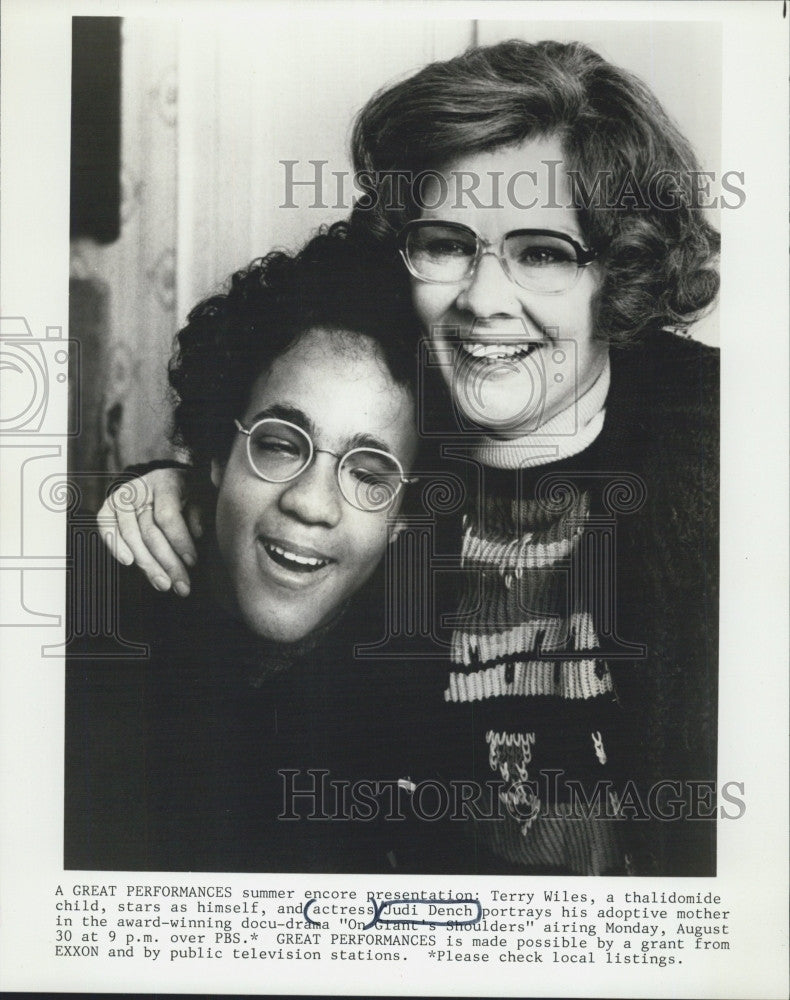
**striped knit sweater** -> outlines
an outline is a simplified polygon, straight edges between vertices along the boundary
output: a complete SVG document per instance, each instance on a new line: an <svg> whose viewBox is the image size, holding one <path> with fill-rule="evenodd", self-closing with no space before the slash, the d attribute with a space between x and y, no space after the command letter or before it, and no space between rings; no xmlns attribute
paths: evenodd
<svg viewBox="0 0 790 1000"><path fill-rule="evenodd" d="M603 567L594 564L588 543L591 518L600 508L600 487L588 477L561 476L561 497L536 495L546 470L565 467L556 463L586 450L603 426L609 366L576 406L577 434L552 433L565 414L544 426L541 438L511 442L483 441L475 457L487 466L486 496L475 500L464 516L461 558L463 573L458 622L451 640L451 670L445 697L451 703L475 703L477 741L485 740L478 780L499 780L503 822L479 823L479 835L499 857L517 866L591 874L622 870L623 860L616 823L595 815L581 815L565 784L578 782L589 802L596 780L611 781L616 772L624 724L616 701L612 676L597 629L595 583Z"/></svg>

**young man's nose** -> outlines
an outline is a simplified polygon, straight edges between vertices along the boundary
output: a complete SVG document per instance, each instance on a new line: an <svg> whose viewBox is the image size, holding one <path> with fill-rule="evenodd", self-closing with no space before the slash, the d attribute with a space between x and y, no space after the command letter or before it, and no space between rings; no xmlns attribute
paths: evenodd
<svg viewBox="0 0 790 1000"><path fill-rule="evenodd" d="M519 316L522 311L522 304L518 293L519 289L511 280L506 272L503 262L492 252L485 252L481 257L474 273L467 281L458 295L458 305L478 317L485 318L500 316Z"/></svg>
<svg viewBox="0 0 790 1000"><path fill-rule="evenodd" d="M317 454L310 466L295 479L283 484L279 503L283 511L306 523L332 527L338 524L342 516L345 501L340 491L336 473L336 460L333 455Z"/></svg>

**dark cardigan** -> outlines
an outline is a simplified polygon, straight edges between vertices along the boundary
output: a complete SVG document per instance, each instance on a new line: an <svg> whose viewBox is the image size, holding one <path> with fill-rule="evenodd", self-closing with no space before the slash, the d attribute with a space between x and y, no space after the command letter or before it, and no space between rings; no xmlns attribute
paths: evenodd
<svg viewBox="0 0 790 1000"><path fill-rule="evenodd" d="M717 752L719 508L719 376L717 350L659 331L634 348L612 353L612 384L601 445L604 459L641 476L647 492L642 510L623 517L617 568L621 633L647 643L647 659L630 666L613 667L621 704L632 713L640 744L635 749L635 775L646 789L665 779L715 781ZM715 875L715 821L688 820L630 824L637 871L644 874Z"/></svg>

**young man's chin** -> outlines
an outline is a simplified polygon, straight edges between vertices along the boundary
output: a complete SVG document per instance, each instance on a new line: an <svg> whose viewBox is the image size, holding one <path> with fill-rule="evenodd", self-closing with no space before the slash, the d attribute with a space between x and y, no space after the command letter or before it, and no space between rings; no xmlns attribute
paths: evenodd
<svg viewBox="0 0 790 1000"><path fill-rule="evenodd" d="M289 608L270 608L264 612L259 608L240 608L240 616L245 625L263 640L286 645L302 642L324 622L325 618L317 620L313 617L306 617L304 611L300 612L297 605Z"/></svg>
<svg viewBox="0 0 790 1000"><path fill-rule="evenodd" d="M298 643L305 639L317 627L313 622L306 626L304 622L291 622L287 620L277 619L263 623L257 620L242 616L248 628L263 640L286 645Z"/></svg>

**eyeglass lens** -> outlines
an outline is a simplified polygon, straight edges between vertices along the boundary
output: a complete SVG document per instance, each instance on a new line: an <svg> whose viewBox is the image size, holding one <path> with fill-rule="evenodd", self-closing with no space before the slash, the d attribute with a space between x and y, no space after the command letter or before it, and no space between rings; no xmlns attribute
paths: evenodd
<svg viewBox="0 0 790 1000"><path fill-rule="evenodd" d="M533 290L550 292L563 290L572 286L577 278L579 262L573 245L562 237L528 232L517 232L506 236L504 243L504 255L508 273L517 284ZM410 265L417 275L427 280L447 283L461 281L472 272L477 254L478 239L472 231L446 226L439 223L427 223L416 226L408 233L405 249Z"/></svg>
<svg viewBox="0 0 790 1000"><path fill-rule="evenodd" d="M402 472L393 456L370 449L356 448L341 457L338 467L338 480L344 498L359 510L374 511L383 509L392 503L400 487ZM306 470L312 458L311 442L306 432L286 422L272 418L263 420L253 427L248 439L248 451L252 464L261 477L270 482L287 482Z"/></svg>

